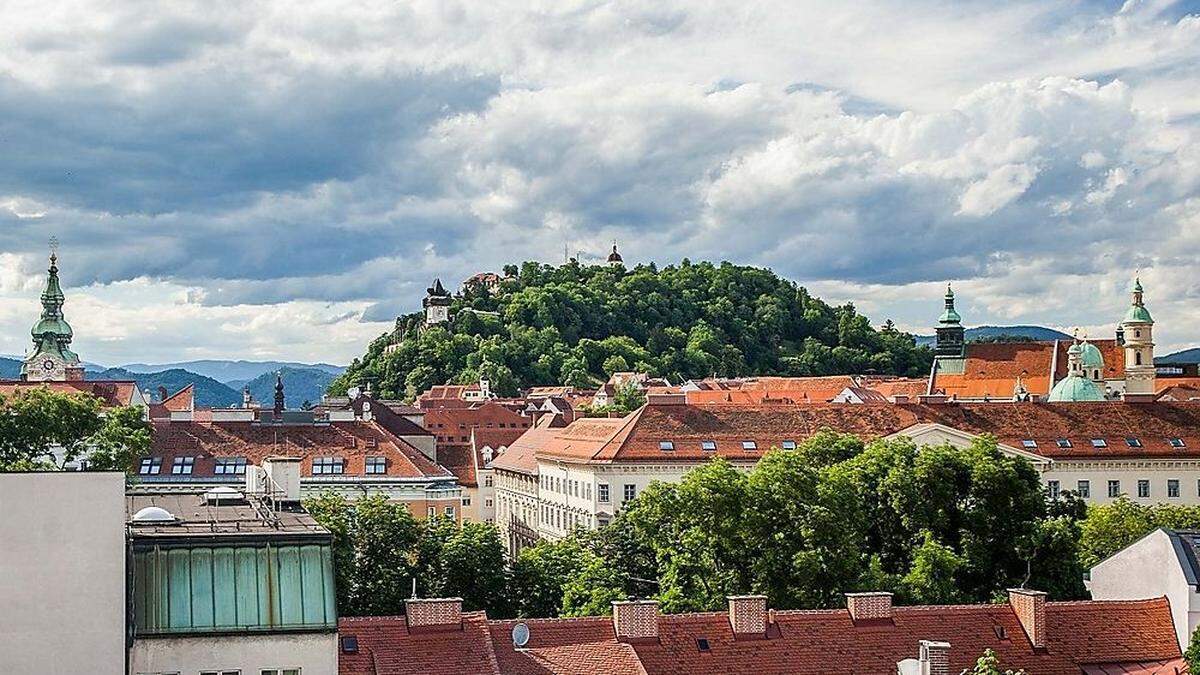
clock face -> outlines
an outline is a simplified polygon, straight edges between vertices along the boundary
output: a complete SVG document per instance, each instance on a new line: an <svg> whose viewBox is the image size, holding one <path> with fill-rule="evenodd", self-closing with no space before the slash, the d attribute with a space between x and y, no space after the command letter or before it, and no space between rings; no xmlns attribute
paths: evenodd
<svg viewBox="0 0 1200 675"><path fill-rule="evenodd" d="M44 370L48 371L53 370L54 366L54 362L50 359L46 359L42 365Z"/></svg>

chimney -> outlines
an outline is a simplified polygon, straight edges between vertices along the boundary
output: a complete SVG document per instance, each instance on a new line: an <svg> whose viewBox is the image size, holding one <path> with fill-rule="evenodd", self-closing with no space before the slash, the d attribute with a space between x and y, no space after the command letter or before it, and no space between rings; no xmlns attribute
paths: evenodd
<svg viewBox="0 0 1200 675"><path fill-rule="evenodd" d="M894 404L909 404L909 396L906 394L896 394L891 397L891 402Z"/></svg>
<svg viewBox="0 0 1200 675"><path fill-rule="evenodd" d="M934 405L945 404L949 401L945 393L937 393L935 394L927 394L919 395L917 398L919 404L928 405Z"/></svg>
<svg viewBox="0 0 1200 675"><path fill-rule="evenodd" d="M300 469L301 461L299 457L274 456L265 458L262 462L263 471L270 482L268 483L269 489L277 500L290 503L296 503L300 502L301 473Z"/></svg>
<svg viewBox="0 0 1200 675"><path fill-rule="evenodd" d="M847 608L853 622L866 621L887 621L892 619L892 592L860 592L858 593L846 593Z"/></svg>
<svg viewBox="0 0 1200 675"><path fill-rule="evenodd" d="M1046 602L1047 596L1046 592L1024 589L1008 589L1009 601L1031 644L1034 649L1041 649L1046 647Z"/></svg>
<svg viewBox="0 0 1200 675"><path fill-rule="evenodd" d="M951 645L949 643L925 640L920 641L920 655L921 675L950 675L949 658Z"/></svg>
<svg viewBox="0 0 1200 675"><path fill-rule="evenodd" d="M655 640L659 637L658 624L658 602L651 600L635 600L633 601L616 601L612 602L614 631L618 641L642 640Z"/></svg>
<svg viewBox="0 0 1200 675"><path fill-rule="evenodd" d="M446 598L426 599L410 598L405 601L406 622L409 628L436 627L448 627L461 628L462 620L462 598Z"/></svg>
<svg viewBox="0 0 1200 675"><path fill-rule="evenodd" d="M762 638L766 636L768 621L767 596L762 595L727 596L730 625L735 637L757 637Z"/></svg>

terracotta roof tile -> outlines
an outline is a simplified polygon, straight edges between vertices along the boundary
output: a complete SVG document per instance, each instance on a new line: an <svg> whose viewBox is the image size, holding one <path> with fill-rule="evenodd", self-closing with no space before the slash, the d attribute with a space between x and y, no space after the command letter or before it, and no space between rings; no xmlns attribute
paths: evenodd
<svg viewBox="0 0 1200 675"><path fill-rule="evenodd" d="M0 395L11 395L17 391L35 388L42 388L61 393L86 393L98 397L105 406L111 407L132 405L137 391L137 385L134 381L102 380L85 380L34 382L9 380L0 382Z"/></svg>
<svg viewBox="0 0 1200 675"><path fill-rule="evenodd" d="M492 465L493 469L513 471L533 475L538 474L538 466L536 458L536 453L542 450L546 444L552 441L562 429L555 428L534 428L526 431L509 446L508 450L493 461Z"/></svg>

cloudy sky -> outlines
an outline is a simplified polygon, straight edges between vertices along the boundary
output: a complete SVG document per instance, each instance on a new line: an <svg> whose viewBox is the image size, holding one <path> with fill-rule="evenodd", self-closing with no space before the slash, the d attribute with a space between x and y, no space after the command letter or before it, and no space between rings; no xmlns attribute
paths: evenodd
<svg viewBox="0 0 1200 675"><path fill-rule="evenodd" d="M84 359L104 363L235 357L347 362L399 312L413 310L432 276L454 281L525 258L558 263L566 249L598 257L617 239L628 262L722 259L770 267L835 302L852 300L874 319L928 333L946 280L954 280L967 323L1036 323L1109 336L1126 303L1129 279L1140 268L1164 350L1200 342L1200 5L1166 0L1086 1L708 2L704 0L359 0L355 2L97 2L7 0L0 36L0 353L21 353L27 342L50 235L59 237L68 312Z"/></svg>

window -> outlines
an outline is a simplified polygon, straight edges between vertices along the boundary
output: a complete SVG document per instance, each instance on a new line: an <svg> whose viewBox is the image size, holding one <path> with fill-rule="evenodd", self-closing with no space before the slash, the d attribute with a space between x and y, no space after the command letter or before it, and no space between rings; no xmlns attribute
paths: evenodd
<svg viewBox="0 0 1200 675"><path fill-rule="evenodd" d="M1097 448L1106 448L1107 444L1106 440L1102 438L1092 438L1091 443L1092 447Z"/></svg>
<svg viewBox="0 0 1200 675"><path fill-rule="evenodd" d="M263 669L260 671L260 675L300 675L301 671L300 668L285 668L283 669Z"/></svg>
<svg viewBox="0 0 1200 675"><path fill-rule="evenodd" d="M223 670L219 671L200 671L200 675L240 675L241 671L239 670Z"/></svg>
<svg viewBox="0 0 1200 675"><path fill-rule="evenodd" d="M598 501L601 503L609 503L610 499L609 491L610 487L608 483L600 483L597 487Z"/></svg>
<svg viewBox="0 0 1200 675"><path fill-rule="evenodd" d="M464 496L461 501L463 507L468 507L471 505L471 497L469 496Z"/></svg>
<svg viewBox="0 0 1200 675"><path fill-rule="evenodd" d="M1120 482L1119 480L1109 480L1107 485L1108 487L1108 498L1115 498L1119 497L1121 493Z"/></svg>
<svg viewBox="0 0 1200 675"><path fill-rule="evenodd" d="M661 451L674 451L674 445L673 441L665 440L659 442L659 447Z"/></svg>
<svg viewBox="0 0 1200 675"><path fill-rule="evenodd" d="M342 636L341 640L342 652L352 654L358 652L358 644L356 636Z"/></svg>
<svg viewBox="0 0 1200 675"><path fill-rule="evenodd" d="M193 471L195 458L191 456L182 456L180 457L175 457L173 461L172 470L172 475L190 475Z"/></svg>
<svg viewBox="0 0 1200 675"><path fill-rule="evenodd" d="M313 464L312 471L314 475L333 474L344 474L344 458L338 457L317 457L312 460Z"/></svg>
<svg viewBox="0 0 1200 675"><path fill-rule="evenodd" d="M246 471L247 461L246 457L224 457L215 459L214 473L217 475L244 475Z"/></svg>
<svg viewBox="0 0 1200 675"><path fill-rule="evenodd" d="M1127 437L1125 440L1128 447L1133 448L1139 448L1143 446L1139 438L1133 437Z"/></svg>
<svg viewBox="0 0 1200 675"><path fill-rule="evenodd" d="M793 440L784 440L781 444L781 448L785 450L795 450L797 446L796 442Z"/></svg>
<svg viewBox="0 0 1200 675"><path fill-rule="evenodd" d="M484 478L484 487L493 487L493 475L486 475Z"/></svg>
<svg viewBox="0 0 1200 675"><path fill-rule="evenodd" d="M1090 498L1090 480L1079 480L1077 483L1077 491L1079 498L1086 499Z"/></svg>
<svg viewBox="0 0 1200 675"><path fill-rule="evenodd" d="M142 458L139 469L139 475L158 475L161 469L162 459L159 457L153 457L151 458Z"/></svg>
<svg viewBox="0 0 1200 675"><path fill-rule="evenodd" d="M715 451L717 448L717 443L713 440L705 440L701 442L701 447L703 451Z"/></svg>
<svg viewBox="0 0 1200 675"><path fill-rule="evenodd" d="M590 483L585 484L586 490L585 498L590 500L592 497L592 484Z"/></svg>
<svg viewBox="0 0 1200 675"><path fill-rule="evenodd" d="M1169 479L1167 482L1167 496L1170 498L1180 498L1180 490L1179 481L1176 479Z"/></svg>
<svg viewBox="0 0 1200 675"><path fill-rule="evenodd" d="M455 507L448 505L444 507L444 513L446 516L453 517L455 514Z"/></svg>
<svg viewBox="0 0 1200 675"><path fill-rule="evenodd" d="M751 440L742 440L742 446L743 450L752 451L757 449L757 445L755 441Z"/></svg>
<svg viewBox="0 0 1200 675"><path fill-rule="evenodd" d="M1022 442L1022 446L1027 449L1035 449L1038 447L1036 441L1032 439L1023 439Z"/></svg>
<svg viewBox="0 0 1200 675"><path fill-rule="evenodd" d="M1139 479L1137 484L1138 496L1140 498L1150 498L1150 481L1145 479Z"/></svg>
<svg viewBox="0 0 1200 675"><path fill-rule="evenodd" d="M633 500L636 496L636 484L625 484L623 488L623 499L626 501Z"/></svg>
<svg viewBox="0 0 1200 675"><path fill-rule="evenodd" d="M1056 444L1058 448L1067 449L1072 447L1071 441L1065 438L1057 439Z"/></svg>
<svg viewBox="0 0 1200 675"><path fill-rule="evenodd" d="M436 517L437 513L436 506L429 506L427 509L427 516L430 518Z"/></svg>
<svg viewBox="0 0 1200 675"><path fill-rule="evenodd" d="M697 646L699 651L705 652L710 651L710 647L709 642L707 638L697 638Z"/></svg>
<svg viewBox="0 0 1200 675"><path fill-rule="evenodd" d="M381 456L370 456L366 458L365 473L368 474L385 474L387 463L386 458Z"/></svg>
<svg viewBox="0 0 1200 675"><path fill-rule="evenodd" d="M1060 482L1056 480L1050 480L1047 484L1048 494L1051 499L1058 499L1060 492Z"/></svg>
<svg viewBox="0 0 1200 675"><path fill-rule="evenodd" d="M1172 448L1182 448L1186 447L1183 439L1179 438L1173 438L1168 440Z"/></svg>

